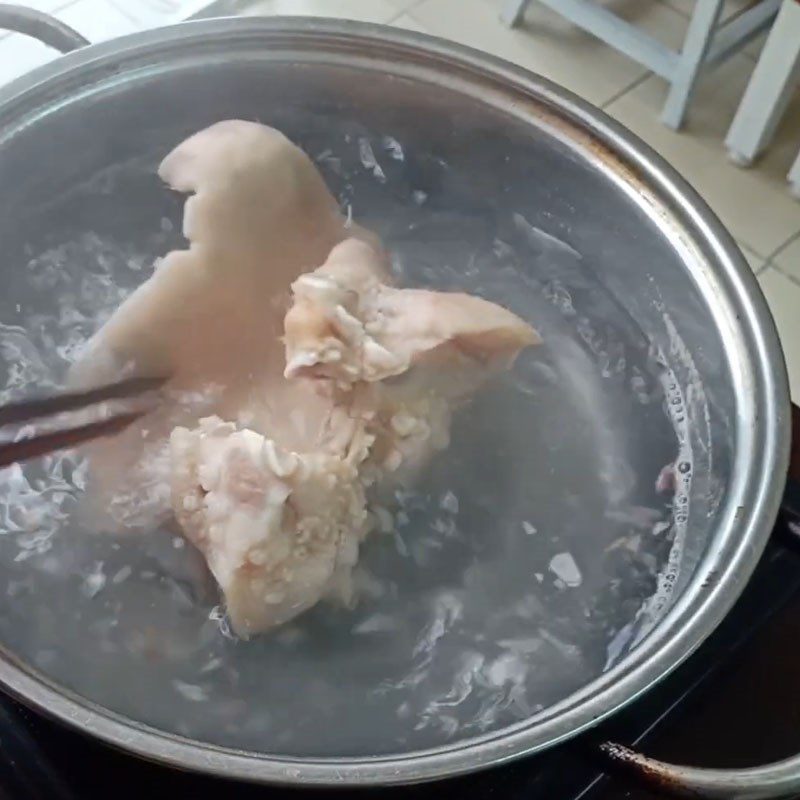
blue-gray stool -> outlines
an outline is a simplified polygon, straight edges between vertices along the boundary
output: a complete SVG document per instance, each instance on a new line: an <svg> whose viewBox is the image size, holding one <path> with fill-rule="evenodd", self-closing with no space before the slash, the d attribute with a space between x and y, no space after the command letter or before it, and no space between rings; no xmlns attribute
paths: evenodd
<svg viewBox="0 0 800 800"><path fill-rule="evenodd" d="M592 0L506 0L501 19L512 28L520 22L528 5L532 2L539 2L556 12L667 80L670 84L670 89L661 117L666 126L677 129L682 125L695 83L702 70L720 63L739 50L773 22L782 0L763 0L726 24L720 22L724 0L697 0L681 50L674 51L636 26L622 19L606 8L599 6Z"/></svg>
<svg viewBox="0 0 800 800"><path fill-rule="evenodd" d="M792 95L800 70L800 3L795 0L784 0L728 133L726 143L731 160L742 166L749 166L769 144ZM788 174L791 192L800 200L800 154Z"/></svg>

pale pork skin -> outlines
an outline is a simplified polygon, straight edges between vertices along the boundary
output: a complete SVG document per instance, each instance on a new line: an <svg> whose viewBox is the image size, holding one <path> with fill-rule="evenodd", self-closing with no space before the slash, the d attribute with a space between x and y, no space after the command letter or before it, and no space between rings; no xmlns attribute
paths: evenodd
<svg viewBox="0 0 800 800"><path fill-rule="evenodd" d="M153 452L168 445L165 474L157 476L169 483L172 511L186 538L202 552L223 594L233 629L244 638L284 623L326 597L352 600L350 580L360 545L370 528L369 501L413 478L432 454L448 445L451 413L496 371L509 367L520 350L539 341L534 329L512 313L476 296L393 287L388 257L374 236L346 222L310 159L279 132L254 123L225 120L189 138L166 157L158 173L175 190L193 193L186 202L183 227L190 249L170 253L92 339L73 372L74 384L98 384L128 373L171 376L164 406L120 437L91 448L93 502L98 507L113 507L112 497L120 482L152 481ZM192 392L206 398L199 408L183 401Z"/></svg>

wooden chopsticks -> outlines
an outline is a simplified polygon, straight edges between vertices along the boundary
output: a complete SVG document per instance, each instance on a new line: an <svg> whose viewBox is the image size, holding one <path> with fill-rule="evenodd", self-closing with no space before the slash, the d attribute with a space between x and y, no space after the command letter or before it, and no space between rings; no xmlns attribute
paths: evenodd
<svg viewBox="0 0 800 800"><path fill-rule="evenodd" d="M79 411L106 401L123 401L140 397L159 389L166 383L167 378L131 378L85 391L66 392L56 396L15 402L0 406L0 426L25 423L70 412ZM96 421L22 437L17 440L0 443L0 467L38 457L59 450L73 447L97 438L119 433L134 421L152 409L152 405L131 410L122 410Z"/></svg>

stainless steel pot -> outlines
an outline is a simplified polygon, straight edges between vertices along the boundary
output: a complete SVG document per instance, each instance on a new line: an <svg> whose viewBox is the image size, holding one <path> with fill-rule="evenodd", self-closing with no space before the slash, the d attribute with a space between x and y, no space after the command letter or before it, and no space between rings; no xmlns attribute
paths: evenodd
<svg viewBox="0 0 800 800"><path fill-rule="evenodd" d="M408 281L484 292L531 319L544 335L545 347L521 361L515 374L469 410L449 452L406 506L397 539L371 543L363 558L382 591L352 612L321 609L282 635L245 645L220 635L191 560L163 531L134 541L84 537L68 506L80 492L79 462L59 462L7 476L0 558L7 593L0 601L0 681L24 701L123 749L175 766L250 780L332 785L417 782L465 772L544 750L588 728L639 696L691 653L722 619L747 581L771 530L782 494L789 448L789 393L778 337L757 283L730 236L689 185L644 144L600 112L543 79L477 52L415 33L354 23L297 19L216 19L147 32L80 49L0 89L0 227L5 273L1 312L6 394L54 382L76 346L161 252L179 244L180 205L152 176L158 159L186 134L222 117L255 118L287 131L316 159L329 183L357 219L382 234ZM762 797L800 788L800 767L795 761L749 775L689 776L711 796ZM82 38L32 12L0 6L0 26L25 31L64 50L84 44ZM23 525L13 509L57 495L47 513Z"/></svg>

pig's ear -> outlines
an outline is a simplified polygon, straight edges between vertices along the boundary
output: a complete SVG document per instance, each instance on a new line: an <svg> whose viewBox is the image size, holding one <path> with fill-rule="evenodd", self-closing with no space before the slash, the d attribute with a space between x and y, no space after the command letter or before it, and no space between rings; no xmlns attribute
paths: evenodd
<svg viewBox="0 0 800 800"><path fill-rule="evenodd" d="M268 138L289 143L282 134L254 123L237 120L224 120L194 134L175 147L160 163L158 174L173 189L186 193L198 191L203 185L225 177L248 157L245 145L252 147L263 146L262 140Z"/></svg>
<svg viewBox="0 0 800 800"><path fill-rule="evenodd" d="M183 232L194 248L211 254L207 261L210 268L230 274L253 275L259 283L259 291L267 293L282 290L305 268L321 263L330 251L346 235L345 221L316 167L306 154L278 131L259 124L237 120L225 120L191 136L165 157L159 168L160 177L173 188L192 195L185 204Z"/></svg>

